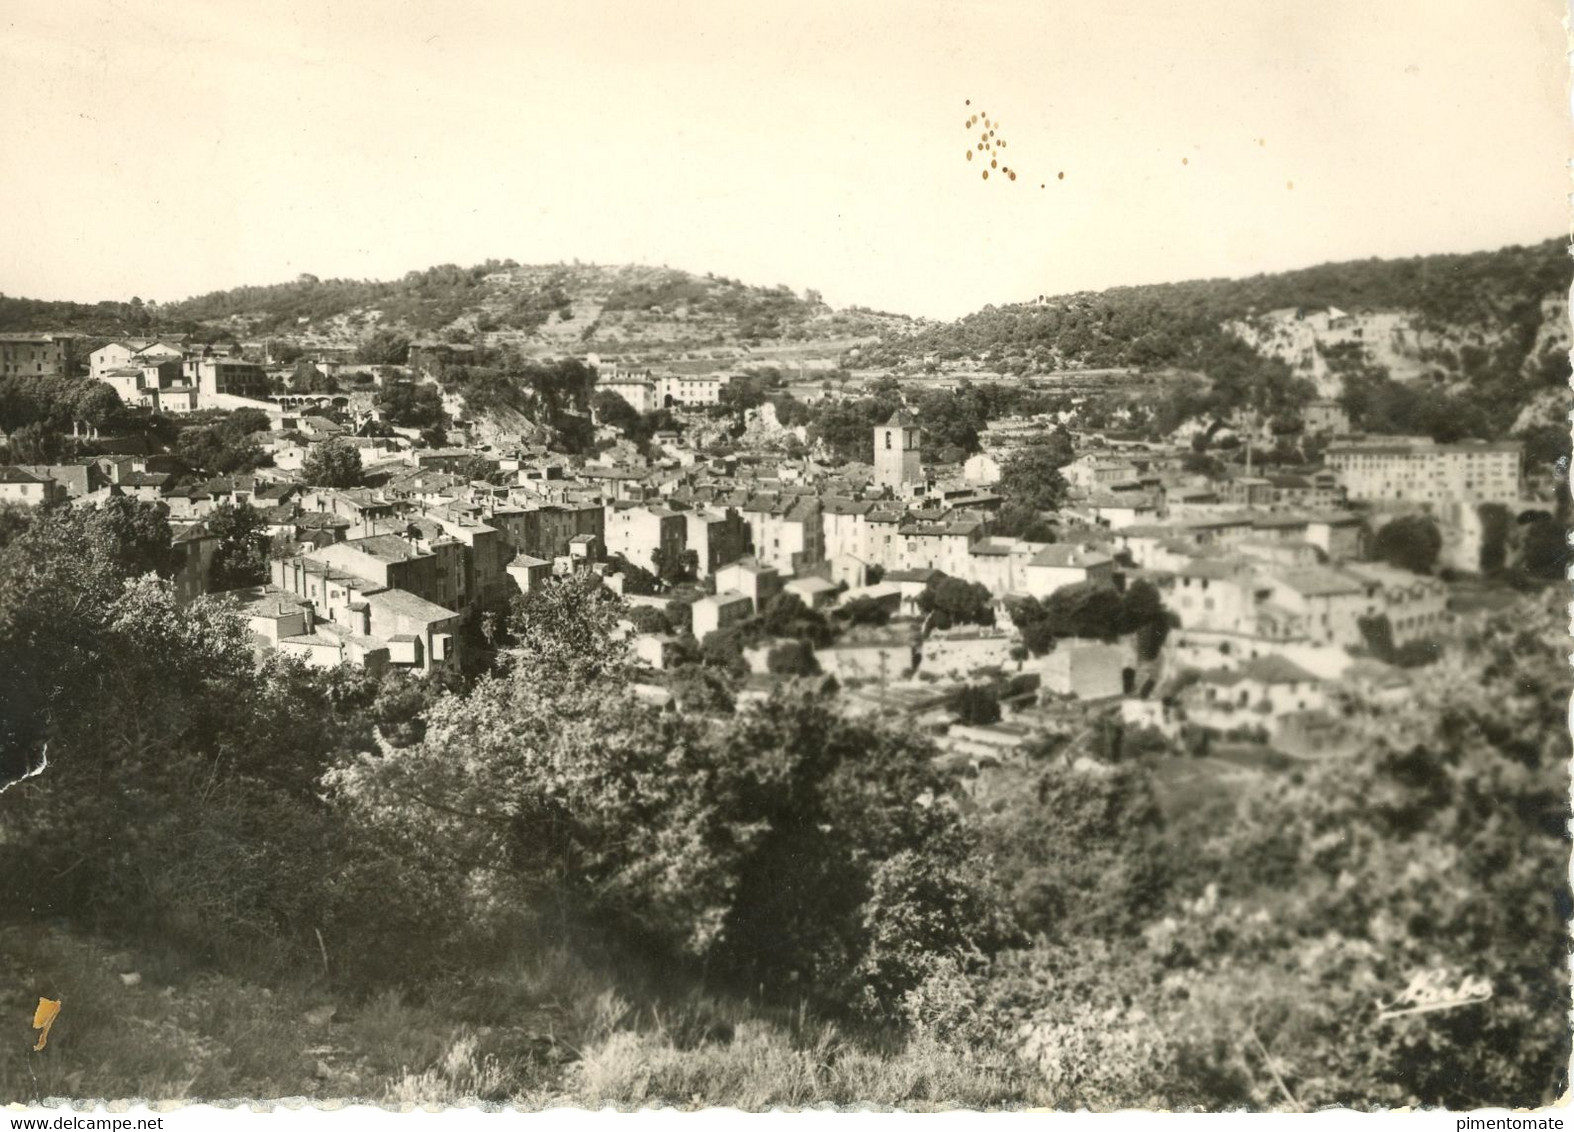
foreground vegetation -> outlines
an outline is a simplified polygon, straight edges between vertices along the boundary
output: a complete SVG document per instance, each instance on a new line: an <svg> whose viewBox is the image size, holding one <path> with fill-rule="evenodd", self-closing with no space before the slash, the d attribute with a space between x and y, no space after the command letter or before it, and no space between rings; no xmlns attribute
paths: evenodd
<svg viewBox="0 0 1574 1132"><path fill-rule="evenodd" d="M939 768L929 741L899 725L844 718L834 689L808 680L741 710L720 697L681 717L642 706L616 634L623 607L597 588L569 582L517 604L509 652L495 670L447 687L257 661L236 614L207 599L177 611L167 585L168 531L157 509L121 500L99 512L43 511L0 554L0 743L11 776L41 768L0 795L1 954L7 1010L20 1019L40 994L66 1003L46 1051L0 1057L3 1096L361 1096L381 1102L785 1105L1258 1107L1545 1104L1561 1091L1569 1053L1565 964L1569 678L1556 593L1481 619L1402 715L1351 700L1348 717L1365 736L1358 753L1175 796L1168 753L1111 758L1115 743L1049 740L1020 768L971 784ZM1418 971L1487 980L1490 1000L1435 1013L1381 1018Z"/></svg>

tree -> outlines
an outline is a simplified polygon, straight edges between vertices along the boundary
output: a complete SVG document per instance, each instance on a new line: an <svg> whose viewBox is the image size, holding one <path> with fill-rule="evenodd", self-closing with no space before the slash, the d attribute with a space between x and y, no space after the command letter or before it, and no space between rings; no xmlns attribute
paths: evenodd
<svg viewBox="0 0 1574 1132"><path fill-rule="evenodd" d="M227 414L220 419L207 424L187 424L181 427L175 443L175 452L191 466L209 474L232 474L249 472L267 463L268 459L253 438L258 433L266 434L270 429L270 420L265 412L255 409L241 409Z"/></svg>
<svg viewBox="0 0 1574 1132"><path fill-rule="evenodd" d="M965 684L956 689L948 699L947 706L957 716L960 723L971 726L986 725L998 722L1002 718L998 694L992 686L985 684Z"/></svg>
<svg viewBox="0 0 1574 1132"><path fill-rule="evenodd" d="M888 607L874 598L863 596L844 603L836 608L835 616L851 625L883 626L889 622L890 614Z"/></svg>
<svg viewBox="0 0 1574 1132"><path fill-rule="evenodd" d="M623 579L622 592L636 596L653 596L662 590L662 584L658 576L654 573L620 555L613 555L610 560Z"/></svg>
<svg viewBox="0 0 1574 1132"><path fill-rule="evenodd" d="M1072 458L1069 440L1057 430L1046 442L1030 445L1013 451L1002 464L999 489L1014 502L1035 512L1055 511L1063 504L1067 488L1060 471Z"/></svg>
<svg viewBox="0 0 1574 1132"><path fill-rule="evenodd" d="M789 640L772 648L767 655L767 668L772 674L790 676L810 676L820 673L820 668L811 644L802 640Z"/></svg>
<svg viewBox="0 0 1574 1132"><path fill-rule="evenodd" d="M1052 593L1043 603L1050 632L1056 637L1074 637L1113 640L1122 632L1124 610L1121 595L1105 582L1089 581L1063 587Z"/></svg>
<svg viewBox="0 0 1574 1132"><path fill-rule="evenodd" d="M1194 452L1184 455L1182 462L1182 470L1190 474L1201 475L1211 480L1221 479L1225 473L1225 466L1216 458L1208 455L1204 452Z"/></svg>
<svg viewBox="0 0 1574 1132"><path fill-rule="evenodd" d="M444 426L447 420L439 387L428 383L419 383L403 379L386 381L379 391L375 401L377 409L389 423L399 427L424 429Z"/></svg>
<svg viewBox="0 0 1574 1132"><path fill-rule="evenodd" d="M1549 518L1526 524L1523 531L1519 566L1531 577L1548 580L1566 579L1570 555L1567 529L1554 519Z"/></svg>
<svg viewBox="0 0 1574 1132"><path fill-rule="evenodd" d="M1156 659L1171 628L1178 623L1174 615L1165 608L1157 588L1144 579L1138 579L1130 584L1121 596L1121 604L1118 620L1118 630L1121 635L1136 634L1139 658L1150 661Z"/></svg>
<svg viewBox="0 0 1574 1132"><path fill-rule="evenodd" d="M1570 458L1571 446L1570 430L1566 424L1548 424L1529 427L1517 435L1524 444L1524 461L1527 472L1539 471L1556 473L1561 458L1566 476ZM1565 366L1568 359L1563 354Z"/></svg>
<svg viewBox="0 0 1574 1132"><path fill-rule="evenodd" d="M651 606L637 605L629 607L628 618L636 632L644 634L664 634L671 631L671 626L666 615L661 610Z"/></svg>
<svg viewBox="0 0 1574 1132"><path fill-rule="evenodd" d="M970 583L938 572L926 585L917 602L919 609L926 614L929 628L944 630L962 624L993 625L995 621L992 596L987 588L978 583Z"/></svg>
<svg viewBox="0 0 1574 1132"><path fill-rule="evenodd" d="M1396 651L1391 621L1386 614L1381 613L1358 618L1357 626L1362 635L1364 645L1374 657L1386 663L1392 663Z"/></svg>
<svg viewBox="0 0 1574 1132"><path fill-rule="evenodd" d="M438 674L427 676L415 675L400 669L392 669L379 680L371 710L378 732L385 742L396 748L406 748L421 742L425 737L427 716L442 695L461 690Z"/></svg>
<svg viewBox="0 0 1574 1132"><path fill-rule="evenodd" d="M408 360L410 342L408 338L392 330L378 329L359 345L356 352L356 359L360 364L381 365L405 365Z"/></svg>
<svg viewBox="0 0 1574 1132"><path fill-rule="evenodd" d="M1148 770L1123 764L1098 775L1052 763L1037 772L1032 788L1014 791L986 823L986 841L994 857L1002 887L1009 893L1023 928L1049 934L1055 938L1093 937L1116 941L1132 935L1161 902L1169 882L1163 820Z"/></svg>
<svg viewBox="0 0 1574 1132"><path fill-rule="evenodd" d="M300 358L295 361L288 383L288 388L291 393L305 394L338 393L338 382L321 369L309 359Z"/></svg>
<svg viewBox="0 0 1574 1132"><path fill-rule="evenodd" d="M1492 503L1483 503L1476 508L1481 524L1481 546L1479 558L1479 567L1482 574L1494 574L1503 569L1507 561L1508 541L1512 518L1508 508L1504 504Z"/></svg>
<svg viewBox="0 0 1574 1132"><path fill-rule="evenodd" d="M692 634L693 624L693 614L692 605L688 602L674 599L668 601L665 607L665 616L672 631L681 634Z"/></svg>
<svg viewBox="0 0 1574 1132"><path fill-rule="evenodd" d="M669 551L664 547L658 547L652 554L652 562L659 579L668 586L679 584L693 580L698 570L698 554L695 550Z"/></svg>
<svg viewBox="0 0 1574 1132"><path fill-rule="evenodd" d="M717 961L745 986L798 986L823 1003L860 1004L865 1012L886 1013L926 975L936 958L957 948L990 954L1011 938L1009 928L996 917L997 896L985 872L971 869L975 843L948 802L954 784L934 768L933 747L909 733L842 716L830 697L805 689L780 692L719 734L718 763L739 769L736 820L759 824L760 832L739 868L737 893L722 926ZM914 871L924 871L926 882L895 884L898 876L915 881ZM936 803L914 805L911 799L928 797Z"/></svg>
<svg viewBox="0 0 1574 1132"><path fill-rule="evenodd" d="M352 911L345 889L371 847L344 832L320 798L320 777L340 743L359 743L329 694L336 677L276 658L258 663L243 617L225 604L204 598L177 609L171 585L154 577L121 576L111 592L109 562L95 559L97 521L73 515L46 523L76 552L72 566L87 572L78 584L113 594L101 605L78 607L74 627L57 622L48 649L69 645L73 656L54 671L56 680L70 675L69 699L40 701L39 740L47 743L48 770L0 794L8 836L0 851L0 895L48 917L215 962L245 954L281 969L318 954L317 938L300 927L310 921L337 958L361 968L355 942L374 921L370 901ZM0 647L12 686L17 642L8 611L0 616ZM326 853L337 861L332 884L314 864ZM411 893L385 883L378 900L404 901ZM3 563L5 585L30 584ZM348 918L360 934L339 932Z"/></svg>
<svg viewBox="0 0 1574 1132"><path fill-rule="evenodd" d="M812 647L822 647L830 643L835 633L822 614L809 608L796 594L783 592L773 596L760 612L759 628L767 636L807 641Z"/></svg>
<svg viewBox="0 0 1574 1132"><path fill-rule="evenodd" d="M1418 574L1429 574L1435 565L1442 546L1442 536L1437 524L1430 518L1420 515L1407 515L1390 520L1378 531L1373 544L1374 556L1394 566Z"/></svg>
<svg viewBox="0 0 1574 1132"><path fill-rule="evenodd" d="M630 435L637 430L640 422L640 414L619 394L610 390L599 390L591 397L591 408L595 411L597 422L605 426L617 428Z"/></svg>
<svg viewBox="0 0 1574 1132"><path fill-rule="evenodd" d="M99 655L96 642L106 634L105 621L127 582L150 572L165 578L174 572L175 560L166 508L118 495L92 511L51 505L33 511L26 526L0 553L0 665L8 676L0 684L0 783L37 763L51 727Z"/></svg>
<svg viewBox="0 0 1574 1132"><path fill-rule="evenodd" d="M338 488L354 487L360 483L362 472L361 458L359 449L342 438L334 438L315 445L308 451L302 466L302 474L308 484L319 487Z"/></svg>
<svg viewBox="0 0 1574 1132"><path fill-rule="evenodd" d="M1014 501L1007 501L990 521L991 532L999 536L1019 538L1031 542L1054 543L1057 539L1057 532L1053 523L1031 507Z"/></svg>
<svg viewBox="0 0 1574 1132"><path fill-rule="evenodd" d="M250 506L221 504L205 520L209 533L219 538L211 568L212 586L218 590L228 590L260 584L267 580L271 535L260 514Z"/></svg>
<svg viewBox="0 0 1574 1132"><path fill-rule="evenodd" d="M753 375L743 374L733 377L723 385L719 393L719 403L730 415L741 415L748 410L759 407L766 401L766 387L761 379Z"/></svg>
<svg viewBox="0 0 1574 1132"><path fill-rule="evenodd" d="M32 518L32 509L23 504L9 504L0 505L0 554L2 554L7 546L25 532Z"/></svg>
<svg viewBox="0 0 1574 1132"><path fill-rule="evenodd" d="M499 479L500 463L496 460L478 453L465 459L456 469L456 474L470 481L491 482L496 483Z"/></svg>
<svg viewBox="0 0 1574 1132"><path fill-rule="evenodd" d="M960 450L963 458L979 450L979 434L986 421L985 409L976 393L976 389L969 385L958 391L939 391L926 395L920 399L917 406L926 439L938 451L949 447Z"/></svg>
<svg viewBox="0 0 1574 1132"><path fill-rule="evenodd" d="M102 381L89 380L81 383L81 387L72 399L72 416L101 429L125 409L122 400L114 388Z"/></svg>
<svg viewBox="0 0 1574 1132"><path fill-rule="evenodd" d="M681 711L688 714L716 716L730 716L735 712L736 704L732 689L727 678L714 668L695 663L686 663L673 668L667 675L667 689L675 698ZM689 637L688 642L698 652L698 645Z"/></svg>
<svg viewBox="0 0 1574 1132"><path fill-rule="evenodd" d="M749 630L744 626L735 625L711 631L700 641L700 660L704 666L739 681L746 678L751 668L743 654L746 644L745 633Z"/></svg>
<svg viewBox="0 0 1574 1132"><path fill-rule="evenodd" d="M1045 655L1054 648L1055 635L1048 612L1038 599L1031 597L1011 600L1007 606L1008 615L1021 634L1024 646L1035 656Z"/></svg>
<svg viewBox="0 0 1574 1132"><path fill-rule="evenodd" d="M61 432L42 422L32 422L15 431L11 436L9 446L11 457L15 462L47 464L53 463L62 458L66 450L66 442Z"/></svg>

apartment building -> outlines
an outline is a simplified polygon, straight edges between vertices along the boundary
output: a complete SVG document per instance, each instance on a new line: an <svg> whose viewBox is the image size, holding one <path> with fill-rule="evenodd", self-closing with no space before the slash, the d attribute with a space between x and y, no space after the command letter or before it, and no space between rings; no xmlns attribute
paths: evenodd
<svg viewBox="0 0 1574 1132"><path fill-rule="evenodd" d="M1522 495L1523 445L1514 441L1493 442L1473 441L1442 445L1423 437L1382 437L1357 440L1330 446L1323 455L1327 466L1335 472L1349 499L1362 501L1516 503Z"/></svg>

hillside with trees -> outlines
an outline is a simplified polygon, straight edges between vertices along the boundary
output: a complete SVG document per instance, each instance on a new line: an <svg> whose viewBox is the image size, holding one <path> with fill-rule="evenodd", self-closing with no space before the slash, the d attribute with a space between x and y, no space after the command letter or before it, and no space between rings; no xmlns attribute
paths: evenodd
<svg viewBox="0 0 1574 1132"><path fill-rule="evenodd" d="M1460 435L1504 434L1527 403L1567 381L1567 307L1544 300L1566 297L1571 273L1565 240L1479 253L1352 261L1239 279L1203 280L1042 297L1030 303L988 307L949 324L905 328L860 351L859 365L911 371L969 369L1022 376L1072 370L1121 369L1203 375L1212 386L1193 408L1223 416L1240 409L1289 415L1313 395L1294 380L1282 359L1254 348L1237 330L1278 311L1404 312L1417 336L1434 338L1443 345L1420 348L1426 368L1452 400L1436 422L1463 414L1472 421ZM1382 431L1429 431L1426 406L1396 406L1388 371L1362 364L1360 350L1329 350L1328 367L1346 379L1357 423ZM1435 389L1414 391L1412 400L1438 402Z"/></svg>
<svg viewBox="0 0 1574 1132"><path fill-rule="evenodd" d="M586 352L679 354L720 349L727 361L757 347L806 348L824 342L831 356L851 342L866 341L910 320L861 308L833 311L814 290L797 293L784 286L755 286L714 274L699 275L664 267L567 264L529 266L494 258L473 266L439 265L387 281L323 278L304 273L291 282L237 287L170 302L52 302L0 295L0 332L66 330L102 337L186 333L208 339L277 339L369 347L377 341L436 339L453 344L506 343L537 353L582 354ZM403 357L372 356L362 349L361 361L402 363Z"/></svg>
<svg viewBox="0 0 1574 1132"><path fill-rule="evenodd" d="M863 353L870 364L897 365L933 354L944 360L975 358L1025 366L1025 373L1080 368L1183 366L1200 340L1210 338L1226 321L1284 308L1327 308L1413 311L1434 326L1539 325L1542 298L1566 293L1570 273L1565 241L1552 239L1535 245L1460 255L1438 255L1388 260L1373 258L1250 277L1109 288L1105 291L1041 297L1034 302L987 307L952 323L922 327L912 334L889 337Z"/></svg>

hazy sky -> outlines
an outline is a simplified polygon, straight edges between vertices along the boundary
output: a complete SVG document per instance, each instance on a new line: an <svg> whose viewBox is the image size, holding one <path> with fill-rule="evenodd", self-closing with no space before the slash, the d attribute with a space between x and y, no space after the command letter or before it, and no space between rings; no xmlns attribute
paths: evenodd
<svg viewBox="0 0 1574 1132"><path fill-rule="evenodd" d="M223 287L315 275L384 278L443 262L646 262L822 290L828 300L939 317L1056 291L1272 270L1335 259L1488 248L1567 232L1571 135L1560 0L1053 0L885 3L832 0L599 3L205 0L0 0L1 291L46 298L168 300ZM983 179L967 119L977 110L998 121L1017 180Z"/></svg>

